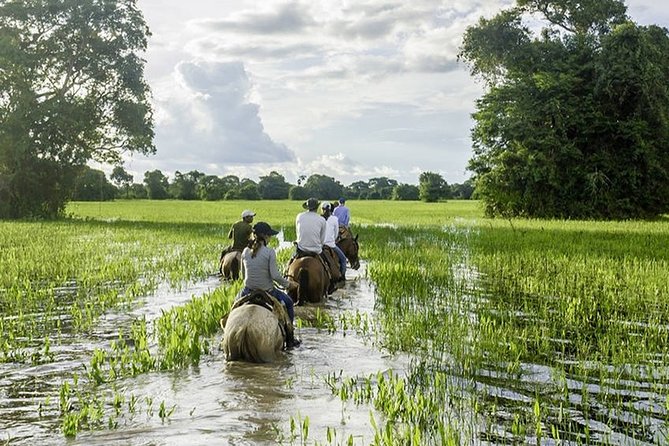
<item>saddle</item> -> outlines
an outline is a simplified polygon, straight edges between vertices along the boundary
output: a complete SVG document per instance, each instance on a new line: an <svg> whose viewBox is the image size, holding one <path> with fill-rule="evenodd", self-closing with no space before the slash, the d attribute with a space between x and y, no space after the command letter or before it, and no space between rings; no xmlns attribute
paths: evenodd
<svg viewBox="0 0 669 446"><path fill-rule="evenodd" d="M289 261L288 266L290 266L294 260L305 257L309 257L316 258L320 261L327 273L329 280L332 280L332 276L330 271L330 267L323 250L320 254L308 251L304 251L299 248L295 242L296 251L295 254Z"/></svg>
<svg viewBox="0 0 669 446"><path fill-rule="evenodd" d="M270 311L274 311L274 306L276 302L282 307L283 307L280 302L264 290L254 290L249 293L240 297L239 299L234 302L231 308L231 311L243 305L252 304L262 306Z"/></svg>
<svg viewBox="0 0 669 446"><path fill-rule="evenodd" d="M304 257L310 257L317 258L320 262L324 269L328 278L329 285L328 288L328 294L332 294L336 288L336 285L341 278L340 276L338 260L337 256L329 246L323 246L323 249L320 254L301 250L295 242L296 251L295 255L289 260L288 266L290 266L294 260Z"/></svg>
<svg viewBox="0 0 669 446"><path fill-rule="evenodd" d="M337 241L343 240L348 238L352 238L352 235L350 231L346 226L340 225L339 228L338 234Z"/></svg>

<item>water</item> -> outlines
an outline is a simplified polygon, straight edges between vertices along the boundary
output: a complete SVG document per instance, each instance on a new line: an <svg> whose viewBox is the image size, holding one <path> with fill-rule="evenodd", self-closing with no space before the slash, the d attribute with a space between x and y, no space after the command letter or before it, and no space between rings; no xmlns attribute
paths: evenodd
<svg viewBox="0 0 669 446"><path fill-rule="evenodd" d="M0 364L0 444L23 445L178 445L186 444L231 445L275 445L278 438L285 444L300 444L299 427L305 417L309 419L308 441L325 442L327 428L333 428L341 441L353 434L356 444L368 444L373 437L369 407L344 403L331 393L325 379L330 374L348 376L367 375L391 369L399 373L408 366L408 358L385 355L352 331L331 333L313 328L301 328L298 333L303 344L273 364L227 363L218 348L201 360L198 366L170 372L154 372L115 382L115 389L127 397L116 428L80 432L76 439L66 439L59 430L58 393L62 381L71 379L73 372L83 373L82 364L87 363L94 348L104 347L117 338L119 329L128 330L133 319L144 316L149 321L159 317L162 311L183 303L220 285L218 278L210 279L177 292L162 288L130 311L109 312L101 319L94 330L85 336L72 336L53 346L54 361L44 365ZM364 277L364 264L359 271L349 271L347 285L320 307L332 316L345 311L373 312L375 294ZM308 318L315 308L297 307L297 317ZM163 421L158 413L161 402L169 410L174 408L170 416ZM135 414L128 413L128 401L132 394L137 400ZM291 416L297 425L297 438L291 438ZM112 394L112 387L101 387L101 393ZM218 346L222 333L214 338L212 344Z"/></svg>

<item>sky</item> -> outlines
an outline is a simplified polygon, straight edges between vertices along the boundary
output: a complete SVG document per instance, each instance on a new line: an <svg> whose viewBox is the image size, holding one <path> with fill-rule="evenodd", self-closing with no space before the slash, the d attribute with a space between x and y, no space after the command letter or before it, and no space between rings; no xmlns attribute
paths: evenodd
<svg viewBox="0 0 669 446"><path fill-rule="evenodd" d="M294 185L299 177L316 173L331 176L345 185L378 177L389 177L401 183L417 184L421 171L437 172L450 184L464 182L471 174L465 169L472 154L470 134L475 101L484 94L483 85L470 75L466 65L456 60L464 29L512 4L512 0L293 0L138 0L152 34L146 54L145 76L151 86L154 111L157 154L151 156L129 155L124 167L141 183L145 171L159 169L169 177L194 170L219 176L232 175L255 180L276 170ZM656 24L669 28L669 2L654 0L628 0L628 16L641 25Z"/></svg>

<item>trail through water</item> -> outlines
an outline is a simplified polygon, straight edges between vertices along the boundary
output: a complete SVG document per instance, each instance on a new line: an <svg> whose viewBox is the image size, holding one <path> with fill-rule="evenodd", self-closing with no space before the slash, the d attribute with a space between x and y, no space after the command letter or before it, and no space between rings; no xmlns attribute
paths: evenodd
<svg viewBox="0 0 669 446"><path fill-rule="evenodd" d="M326 382L327 375L362 376L390 370L400 372L409 364L406 358L388 356L376 350L370 342L350 330L331 332L314 328L301 328L298 333L303 345L285 354L282 360L273 364L228 363L218 348L221 333L212 339L213 351L202 359L197 366L171 372L154 372L118 381L104 393L120 392L137 399L139 409L131 416L126 414L115 428L82 432L73 440L67 440L60 431L57 404L59 387L64 380L69 380L74 372L82 373L82 364L87 363L94 348L104 347L117 338L120 327L128 330L133 319L144 317L150 322L160 316L161 312L221 285L220 280L214 277L178 292L162 287L130 311L107 312L90 334L63 338L62 344L54 346L54 361L43 365L0 364L0 441L13 445L220 445L275 445L280 438L285 444L300 444L300 424L309 417L309 443L318 440L324 442L328 428L335 429L338 440L354 435L356 444L368 444L373 437L370 421L370 407L345 403L332 394ZM347 311L371 314L374 310L374 291L364 277L364 263L359 271L348 270L346 285L320 307L332 317ZM157 414L161 403L173 413L163 420ZM297 307L297 315L313 313L314 309ZM291 416L298 427L292 432L299 437L291 439Z"/></svg>

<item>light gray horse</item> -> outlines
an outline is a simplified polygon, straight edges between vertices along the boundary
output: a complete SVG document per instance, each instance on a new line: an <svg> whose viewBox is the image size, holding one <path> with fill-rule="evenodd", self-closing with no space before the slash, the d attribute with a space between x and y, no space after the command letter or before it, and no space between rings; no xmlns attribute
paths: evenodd
<svg viewBox="0 0 669 446"><path fill-rule="evenodd" d="M279 301L261 291L257 291L239 299L234 305L229 314L221 320L221 325L224 330L222 348L228 361L271 362L275 361L283 349L286 338L286 332L293 329L285 308Z"/></svg>

